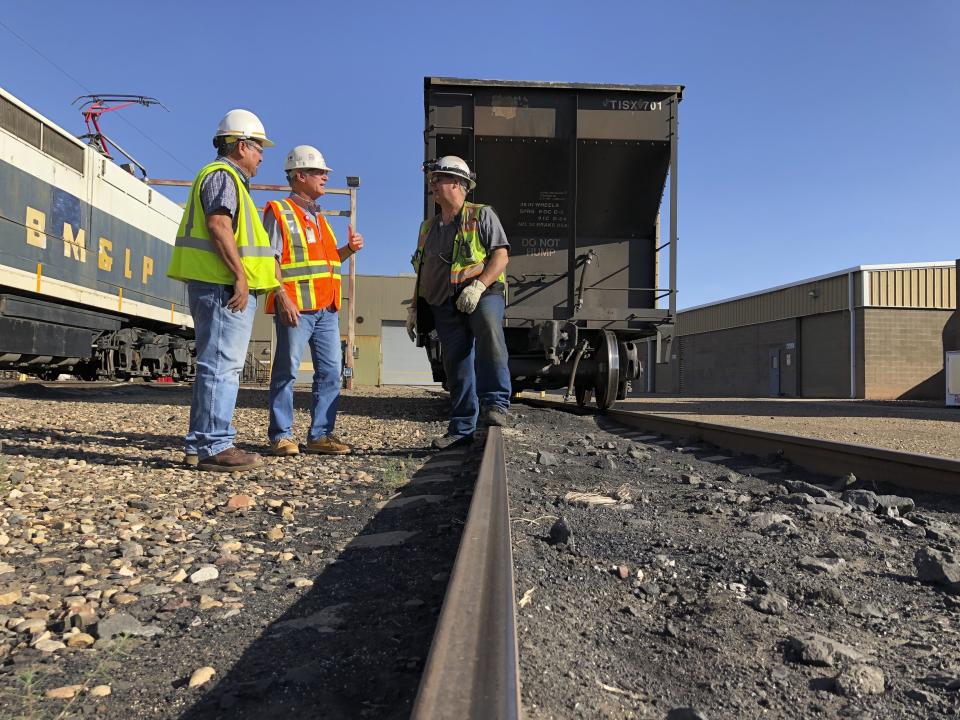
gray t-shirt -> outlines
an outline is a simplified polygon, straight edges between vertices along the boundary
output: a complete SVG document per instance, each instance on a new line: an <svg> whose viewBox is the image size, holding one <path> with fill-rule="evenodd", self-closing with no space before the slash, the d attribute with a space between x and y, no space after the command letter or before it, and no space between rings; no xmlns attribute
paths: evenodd
<svg viewBox="0 0 960 720"><path fill-rule="evenodd" d="M200 193L201 203L206 217L219 210L225 210L232 218L234 230L237 226L238 196L236 183L226 170L215 170L207 175L201 184ZM225 163L234 168L247 186L250 181L244 172L234 163L225 157L219 156L216 161Z"/></svg>
<svg viewBox="0 0 960 720"><path fill-rule="evenodd" d="M453 295L453 287L450 282L450 267L452 262L453 242L460 225L460 214L452 222L443 226L439 218L433 223L425 242L419 281L419 294L429 305L441 305ZM500 221L493 208L487 206L480 210L478 228L480 241L488 254L495 249L503 247L509 251L510 245ZM495 283L489 290L503 292L502 283Z"/></svg>

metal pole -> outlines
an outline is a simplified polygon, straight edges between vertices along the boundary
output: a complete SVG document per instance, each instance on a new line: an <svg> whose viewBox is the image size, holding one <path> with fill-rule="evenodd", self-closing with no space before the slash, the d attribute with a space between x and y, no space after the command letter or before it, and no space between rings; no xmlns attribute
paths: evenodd
<svg viewBox="0 0 960 720"><path fill-rule="evenodd" d="M354 385L354 357L355 335L356 305L356 255L354 254L349 259L350 266L349 270L348 323L347 343L345 365L351 370L346 380L346 389L352 389ZM350 187L350 219L354 232L358 231L357 222L356 187Z"/></svg>
<svg viewBox="0 0 960 720"><path fill-rule="evenodd" d="M671 143L670 172L670 240L669 277L669 309L671 317L676 318L677 289L678 223L678 115L679 96L674 96L671 103L670 127Z"/></svg>
<svg viewBox="0 0 960 720"><path fill-rule="evenodd" d="M168 179L146 178L142 181L149 186L157 186L192 187L192 180ZM257 190L277 192L289 192L291 188L286 184L276 184L250 183L249 190ZM325 195L352 195L353 189L347 187L347 189L327 187L324 192Z"/></svg>
<svg viewBox="0 0 960 720"><path fill-rule="evenodd" d="M850 347L849 356L849 396L853 399L857 398L857 370L856 337L855 292L855 276L853 272L847 273L849 326L849 343Z"/></svg>

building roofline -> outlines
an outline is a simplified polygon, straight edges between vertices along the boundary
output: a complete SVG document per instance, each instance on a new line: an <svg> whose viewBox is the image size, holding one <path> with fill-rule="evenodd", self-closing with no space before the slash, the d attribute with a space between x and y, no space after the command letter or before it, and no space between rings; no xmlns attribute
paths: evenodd
<svg viewBox="0 0 960 720"><path fill-rule="evenodd" d="M678 314L714 306L774 292L855 272L900 269L915 269L931 267L956 267L957 260L947 260L945 261L937 261L906 263L860 265L804 279L781 285L690 307L678 310Z"/></svg>

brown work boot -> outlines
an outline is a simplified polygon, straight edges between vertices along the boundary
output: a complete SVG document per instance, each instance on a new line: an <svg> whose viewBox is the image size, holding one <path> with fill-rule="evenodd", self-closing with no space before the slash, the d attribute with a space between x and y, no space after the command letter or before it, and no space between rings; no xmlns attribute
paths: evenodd
<svg viewBox="0 0 960 720"><path fill-rule="evenodd" d="M275 456L290 456L299 454L299 446L296 442L289 438L281 438L280 440L270 443L269 450L269 454Z"/></svg>
<svg viewBox="0 0 960 720"><path fill-rule="evenodd" d="M338 454L336 455L348 454L352 451L349 445L341 441L332 435L328 435L314 440L308 440L305 448L306 452L322 454Z"/></svg>
<svg viewBox="0 0 960 720"><path fill-rule="evenodd" d="M183 459L183 465L190 467L195 467L198 465L199 461L198 455L194 452L195 453L185 453Z"/></svg>
<svg viewBox="0 0 960 720"><path fill-rule="evenodd" d="M228 472L245 471L258 467L263 463L260 454L241 451L235 447L231 447L226 450L202 460L198 464L197 469L218 472Z"/></svg>

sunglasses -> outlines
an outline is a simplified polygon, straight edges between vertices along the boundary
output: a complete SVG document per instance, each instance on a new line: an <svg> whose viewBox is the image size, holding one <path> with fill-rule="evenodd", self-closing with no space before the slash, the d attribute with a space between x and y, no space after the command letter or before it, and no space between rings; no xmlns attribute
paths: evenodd
<svg viewBox="0 0 960 720"><path fill-rule="evenodd" d="M446 182L456 182L456 178L446 175L434 175L429 178L428 183L429 185L440 184Z"/></svg>
<svg viewBox="0 0 960 720"><path fill-rule="evenodd" d="M264 149L262 145L255 141L248 139L244 139L243 141L247 146L252 148L256 150L259 154L263 154Z"/></svg>

